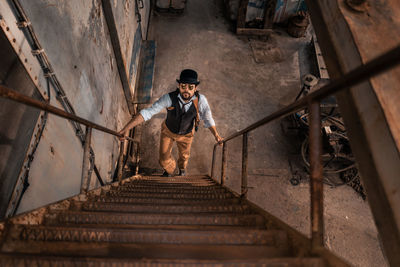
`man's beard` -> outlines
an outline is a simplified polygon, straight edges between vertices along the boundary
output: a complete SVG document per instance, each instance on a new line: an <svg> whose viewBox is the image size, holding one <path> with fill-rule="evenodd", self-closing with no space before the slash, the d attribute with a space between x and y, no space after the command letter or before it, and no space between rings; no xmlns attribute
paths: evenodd
<svg viewBox="0 0 400 267"><path fill-rule="evenodd" d="M186 101L191 99L190 94L188 93L183 93L185 94L181 94L182 99ZM188 97L183 96L185 95L188 95Z"/></svg>

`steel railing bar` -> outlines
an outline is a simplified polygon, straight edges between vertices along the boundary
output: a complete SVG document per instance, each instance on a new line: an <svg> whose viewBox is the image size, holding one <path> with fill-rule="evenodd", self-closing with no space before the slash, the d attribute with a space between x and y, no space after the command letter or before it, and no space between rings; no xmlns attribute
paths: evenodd
<svg viewBox="0 0 400 267"><path fill-rule="evenodd" d="M225 184L226 172L226 156L227 144L225 143L223 143L222 153L221 170L221 185L223 185Z"/></svg>
<svg viewBox="0 0 400 267"><path fill-rule="evenodd" d="M248 133L244 133L243 135L242 152L242 170L241 189L241 197L246 198L247 198L248 187L247 184L247 177L248 157Z"/></svg>
<svg viewBox="0 0 400 267"><path fill-rule="evenodd" d="M0 86L0 96L20 103L40 109L61 117L80 123L87 126L118 137L123 137L117 132L82 118L70 113L66 112L65 111L43 102L24 95L20 93L1 85ZM124 137L132 142L138 142L133 139L129 137Z"/></svg>
<svg viewBox="0 0 400 267"><path fill-rule="evenodd" d="M339 79L330 83L318 90L311 93L305 97L277 111L240 131L224 139L224 143L247 132L251 131L269 122L302 109L306 107L311 100L320 100L343 89L348 88L368 79L389 69L399 64L400 62L400 45L390 51L351 71Z"/></svg>
<svg viewBox="0 0 400 267"><path fill-rule="evenodd" d="M138 175L139 171L140 154L140 149L138 141L136 144L136 155L135 164L136 162L135 171L135 175Z"/></svg>
<svg viewBox="0 0 400 267"><path fill-rule="evenodd" d="M211 177L215 177L213 176L214 174L215 166L215 162L216 148L218 147L214 146L213 151L212 161L211 170Z"/></svg>
<svg viewBox="0 0 400 267"><path fill-rule="evenodd" d="M310 177L311 209L310 211L311 215L311 231L312 247L313 249L324 246L324 232L323 209L323 169L321 157L322 153L321 117L320 106L320 101L314 101L309 104L310 116L309 139L310 170Z"/></svg>
<svg viewBox="0 0 400 267"><path fill-rule="evenodd" d="M81 187L80 192L85 194L88 190L90 181L89 173L90 163L90 148L92 132L92 128L86 126L86 130L84 148L83 159L82 170Z"/></svg>
<svg viewBox="0 0 400 267"><path fill-rule="evenodd" d="M120 151L118 161L118 170L117 175L118 181L120 181L122 180L124 163L123 157L125 145L125 141L123 139L120 143Z"/></svg>

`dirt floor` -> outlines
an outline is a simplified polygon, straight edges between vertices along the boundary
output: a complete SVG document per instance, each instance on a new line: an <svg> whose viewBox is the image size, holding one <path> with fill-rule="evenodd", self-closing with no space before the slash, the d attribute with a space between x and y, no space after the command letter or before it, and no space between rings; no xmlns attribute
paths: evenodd
<svg viewBox="0 0 400 267"><path fill-rule="evenodd" d="M296 39L288 36L283 29L277 29L267 41L244 38L240 38L233 33L232 24L224 17L222 0L189 0L183 14L153 13L148 39L156 40L157 46L154 85L152 102L176 88L176 79L182 69L191 68L197 70L201 83L198 90L206 96L211 107L218 130L222 136L226 137L240 130L293 101L301 88L301 77L309 71L309 57L305 50L310 41L310 32L305 37ZM309 188L307 179L302 180L298 186L290 185L289 180L292 176L288 160L300 151L282 130L280 120L253 131L249 137L249 199L308 236L310 231L309 198ZM345 186L334 188L325 186L325 236L326 246L355 266L388 266L381 249L376 228L368 204L351 187ZM158 154L160 126L165 117L165 110L144 124L142 128L141 168L150 172L161 172L158 162ZM201 128L195 135L187 174L210 174L212 154L214 139L207 129ZM241 137L228 143L228 162L227 185L237 191L240 190L241 156ZM215 178L219 178L219 167L216 167Z"/></svg>

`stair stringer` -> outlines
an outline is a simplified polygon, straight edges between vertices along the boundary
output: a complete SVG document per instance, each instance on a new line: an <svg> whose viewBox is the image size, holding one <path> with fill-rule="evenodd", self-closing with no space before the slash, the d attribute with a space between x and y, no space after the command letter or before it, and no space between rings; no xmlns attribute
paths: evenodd
<svg viewBox="0 0 400 267"><path fill-rule="evenodd" d="M105 191L109 191L113 187L117 187L124 184L137 179L140 179L141 175L136 175L119 181L90 190L86 193L78 194L68 198L64 199L58 201L33 210L22 213L6 219L0 222L0 245L2 244L6 235L7 231L9 225L39 225L43 223L45 214L51 211L60 211L69 210L75 202L80 202L85 201L93 197L98 196Z"/></svg>
<svg viewBox="0 0 400 267"><path fill-rule="evenodd" d="M330 266L340 267L351 266L351 265L327 249L323 247L312 250L311 243L311 239L307 237L303 234L268 212L256 204L252 202L247 199L241 197L241 195L224 185L221 186L240 199L243 204L247 204L252 209L266 220L268 226L278 229L280 229L286 232L289 240L290 248L294 256L299 257L306 257L315 256L323 258ZM219 183L215 178L206 175L217 183Z"/></svg>

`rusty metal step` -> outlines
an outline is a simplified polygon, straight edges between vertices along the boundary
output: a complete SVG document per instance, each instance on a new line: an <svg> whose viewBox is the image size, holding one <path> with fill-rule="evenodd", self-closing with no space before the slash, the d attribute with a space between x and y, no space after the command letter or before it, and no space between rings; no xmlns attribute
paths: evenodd
<svg viewBox="0 0 400 267"><path fill-rule="evenodd" d="M174 193L148 193L132 192L128 192L120 191L122 192L114 191L107 191L102 193L105 196L131 197L142 198L155 198L178 199L227 199L235 197L230 193Z"/></svg>
<svg viewBox="0 0 400 267"><path fill-rule="evenodd" d="M224 260L220 261L210 260L182 259L133 259L109 258L65 257L43 256L39 256L19 254L0 254L0 266L17 266L21 267L30 266L78 266L129 267L145 267L183 266L207 267L222 266L228 266L237 267L241 266L254 267L260 266L271 267L283 266L288 267L321 267L326 266L324 262L321 258L273 258L238 260Z"/></svg>
<svg viewBox="0 0 400 267"><path fill-rule="evenodd" d="M229 204L224 205L217 202L201 205L196 204L192 205L182 205L178 204L174 205L141 204L141 205L136 204L116 203L94 202L85 202L81 203L74 203L75 206L74 210L94 211L113 212L124 212L155 213L244 213L249 213L252 211L248 205L233 204Z"/></svg>
<svg viewBox="0 0 400 267"><path fill-rule="evenodd" d="M152 193L197 193L195 194L204 193L218 193L216 194L223 193L227 193L228 191L222 187L212 188L205 187L201 188L194 187L178 188L174 187L166 188L155 186L122 186L118 187L114 187L110 189L111 191L122 192L131 192Z"/></svg>
<svg viewBox="0 0 400 267"><path fill-rule="evenodd" d="M162 179L147 179L135 180L124 183L125 184L136 184L140 183L147 184L153 184L151 183L158 184L162 184L169 185L167 184L188 185L193 185L197 184L204 185L218 185L215 181L211 180L188 179L170 179L164 178Z"/></svg>
<svg viewBox="0 0 400 267"><path fill-rule="evenodd" d="M248 230L249 228L254 229L266 229L266 226L246 226L224 225L156 225L150 224L152 225L138 224L123 224L125 225L119 224L84 224L85 227L94 228L103 228L112 229L116 228L131 229L148 229L155 230L153 229L162 230L197 230L204 231L202 230L212 231L217 230L215 231L226 230ZM62 226L65 227L73 227L77 225L73 223L63 223ZM270 229L276 229L275 227ZM57 225L60 226L62 225Z"/></svg>
<svg viewBox="0 0 400 267"><path fill-rule="evenodd" d="M127 183L122 186L154 186L164 188L174 187L175 188L217 188L217 187L221 188L221 186L213 183L193 183L195 182L187 183L189 182L183 183L162 182L148 181L140 181L142 182L128 183Z"/></svg>
<svg viewBox="0 0 400 267"><path fill-rule="evenodd" d="M173 177L169 178L165 177L155 177L149 178L143 177L143 178L130 181L125 183L125 184L144 183L148 183L169 184L183 184L181 185L189 184L187 185L194 184L204 184L217 185L217 183L213 180L209 178L201 178L179 177Z"/></svg>
<svg viewBox="0 0 400 267"><path fill-rule="evenodd" d="M265 225L264 219L260 215L252 214L243 215L237 214L163 214L155 213L151 214L147 213L127 213L105 212L71 212L54 213L46 214L46 225L61 225L66 223L81 224L113 224L122 225L126 224L145 225L154 225L158 226L163 225L214 225L237 226L261 226Z"/></svg>
<svg viewBox="0 0 400 267"><path fill-rule="evenodd" d="M258 246L254 245L250 246L237 245L233 246L229 245L201 245L179 244L129 244L107 243L103 242L95 243L89 243L83 242L79 243L73 242L25 242L16 240L14 241L9 241L2 246L2 253L22 253L39 254L42 256L48 256L52 255L82 257L103 257L139 259L174 259L219 260L260 259L276 257L287 257L290 253L287 247L279 248L268 246Z"/></svg>
<svg viewBox="0 0 400 267"><path fill-rule="evenodd" d="M39 226L13 225L10 237L12 240L29 241L48 241L52 242L59 241L92 243L100 242L115 243L163 244L181 244L212 245L259 245L272 246L278 248L287 247L287 235L284 231L276 230L255 230L251 229L247 230L197 230L166 230L144 229L124 229L120 228L114 229L105 228L75 227Z"/></svg>
<svg viewBox="0 0 400 267"><path fill-rule="evenodd" d="M217 183L213 180L209 178L200 178L178 177L173 177L169 178L163 177L155 177L153 178L145 178L134 180L127 182L128 183L152 182L157 183L162 183L169 184L167 183L187 184L197 183L202 184L212 184L216 185Z"/></svg>
<svg viewBox="0 0 400 267"><path fill-rule="evenodd" d="M202 190L211 190L221 191L225 190L224 188L218 185L184 185L164 184L156 184L152 183L152 184L148 183L146 184L140 183L136 184L122 185L118 187L125 190L126 188L133 189L139 188L150 189L162 189L171 190L175 189L186 190L197 190L201 191Z"/></svg>
<svg viewBox="0 0 400 267"><path fill-rule="evenodd" d="M169 204L193 205L197 204L202 205L206 205L215 204L224 205L237 204L241 202L240 198L220 199L179 199L159 198L147 197L149 198L127 197L105 196L93 197L93 201L97 202L110 203L120 203L143 204L161 204L165 205Z"/></svg>
<svg viewBox="0 0 400 267"><path fill-rule="evenodd" d="M215 181L206 175L196 175L184 176L180 176L166 177L160 176L154 175L156 176L142 176L138 179L133 180L133 181L152 180L171 181Z"/></svg>
<svg viewBox="0 0 400 267"><path fill-rule="evenodd" d="M136 180L124 183L125 185L134 184L150 184L169 185L185 185L183 186L191 185L195 185L193 186L200 185L204 185L215 186L219 185L215 182L210 180L202 180L204 181L198 180L190 180L184 179L186 180Z"/></svg>

